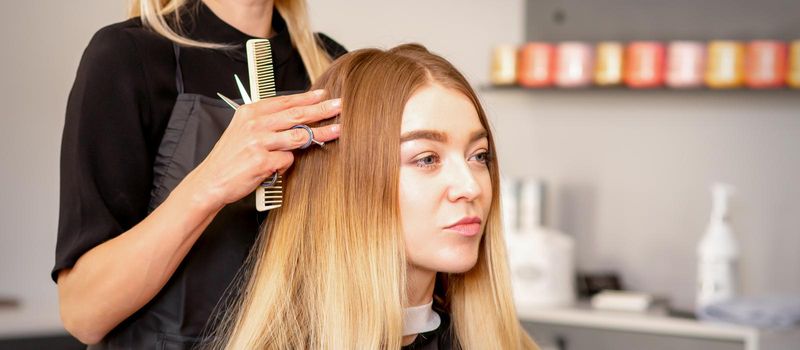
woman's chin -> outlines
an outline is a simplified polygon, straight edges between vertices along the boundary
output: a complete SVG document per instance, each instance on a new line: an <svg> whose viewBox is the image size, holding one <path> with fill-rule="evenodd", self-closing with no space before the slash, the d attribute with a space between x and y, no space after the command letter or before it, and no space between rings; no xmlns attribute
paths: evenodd
<svg viewBox="0 0 800 350"><path fill-rule="evenodd" d="M477 259L477 253L475 254L464 255L456 257L451 257L448 259L439 262L436 271L446 273L465 273L469 271L476 265Z"/></svg>

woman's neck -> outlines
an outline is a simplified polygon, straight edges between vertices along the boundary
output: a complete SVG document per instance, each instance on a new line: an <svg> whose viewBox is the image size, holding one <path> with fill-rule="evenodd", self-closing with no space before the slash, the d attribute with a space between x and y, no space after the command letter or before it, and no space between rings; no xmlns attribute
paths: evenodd
<svg viewBox="0 0 800 350"><path fill-rule="evenodd" d="M422 269L410 265L407 270L407 279L408 287L407 299L409 307L423 305L429 303L432 299L436 276L436 272Z"/></svg>
<svg viewBox="0 0 800 350"><path fill-rule="evenodd" d="M274 0L202 0L204 4L210 8L212 12L225 22L240 31L250 36L262 38L268 38L274 35L271 24L274 8Z"/></svg>
<svg viewBox="0 0 800 350"><path fill-rule="evenodd" d="M423 305L430 303L432 300L436 277L436 272L424 270L413 266L409 266L407 272L408 294L407 292L408 307ZM402 345L404 346L412 343L416 337L416 334L403 336Z"/></svg>

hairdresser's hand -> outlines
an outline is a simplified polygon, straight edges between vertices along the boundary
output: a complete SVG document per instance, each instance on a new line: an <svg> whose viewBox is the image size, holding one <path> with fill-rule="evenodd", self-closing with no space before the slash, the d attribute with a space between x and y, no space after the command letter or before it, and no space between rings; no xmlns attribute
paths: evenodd
<svg viewBox="0 0 800 350"><path fill-rule="evenodd" d="M283 173L293 162L294 158L291 151L300 147L308 141L308 132L303 129L289 129L293 126L301 124L309 124L335 116L341 112L341 103L339 99L325 100L325 91L317 90L299 94L269 98L250 104L241 106L236 112L230 124L204 161L193 171L184 180L194 193L200 194L196 199L218 208L238 200L249 194L276 171ZM339 123L312 129L315 140L324 142L336 139L339 135Z"/></svg>

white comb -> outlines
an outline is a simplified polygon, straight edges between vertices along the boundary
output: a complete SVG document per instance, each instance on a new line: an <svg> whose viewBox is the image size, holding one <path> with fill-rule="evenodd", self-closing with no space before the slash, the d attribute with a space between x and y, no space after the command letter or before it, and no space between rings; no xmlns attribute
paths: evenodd
<svg viewBox="0 0 800 350"><path fill-rule="evenodd" d="M271 47L268 39L249 39L246 45L251 92L250 97L254 102L264 98L276 96L276 94L272 61Z"/></svg>
<svg viewBox="0 0 800 350"><path fill-rule="evenodd" d="M246 48L251 92L250 93L250 99L255 102L261 99L275 96L276 94L272 61L271 47L268 39L249 39L246 44ZM256 209L259 211L265 211L281 207L283 196L283 185L282 176L278 174L273 183L269 180L261 185L256 189ZM273 175L268 179L274 179Z"/></svg>

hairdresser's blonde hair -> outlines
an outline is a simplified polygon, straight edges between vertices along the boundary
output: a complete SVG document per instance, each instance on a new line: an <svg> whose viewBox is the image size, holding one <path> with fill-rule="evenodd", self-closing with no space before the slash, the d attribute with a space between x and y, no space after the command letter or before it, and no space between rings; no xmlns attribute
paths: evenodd
<svg viewBox="0 0 800 350"><path fill-rule="evenodd" d="M293 166L286 175L285 200L282 208L272 211L248 262L250 277L236 302L231 305L216 334L215 348L238 349L395 349L401 348L403 307L406 303L406 261L400 219L398 190L400 130L404 106L414 93L428 84L438 84L462 93L471 100L488 135L490 150L495 148L486 117L474 92L461 74L447 61L418 45L403 45L387 51L368 49L352 52L339 58L312 88L324 88L334 97L342 97L344 107L337 120L328 120L320 124L341 123L341 137L323 148L313 147L298 154ZM489 166L493 195L477 263L469 272L457 274L438 274L435 291L435 304L450 313L453 331L441 336L452 337L455 348L474 349L536 349L536 345L520 326L511 297L509 278L499 216L499 182L497 160L491 159Z"/></svg>
<svg viewBox="0 0 800 350"><path fill-rule="evenodd" d="M292 45L297 48L312 83L320 76L331 63L331 58L319 44L310 26L305 0L275 0L275 8L285 20L291 39ZM140 17L145 26L174 42L184 46L218 49L232 48L231 46L223 43L214 43L197 41L184 36L180 30L180 24L181 12L186 10L186 5L192 0L130 0L129 17ZM176 29L170 26L167 17L174 14Z"/></svg>

